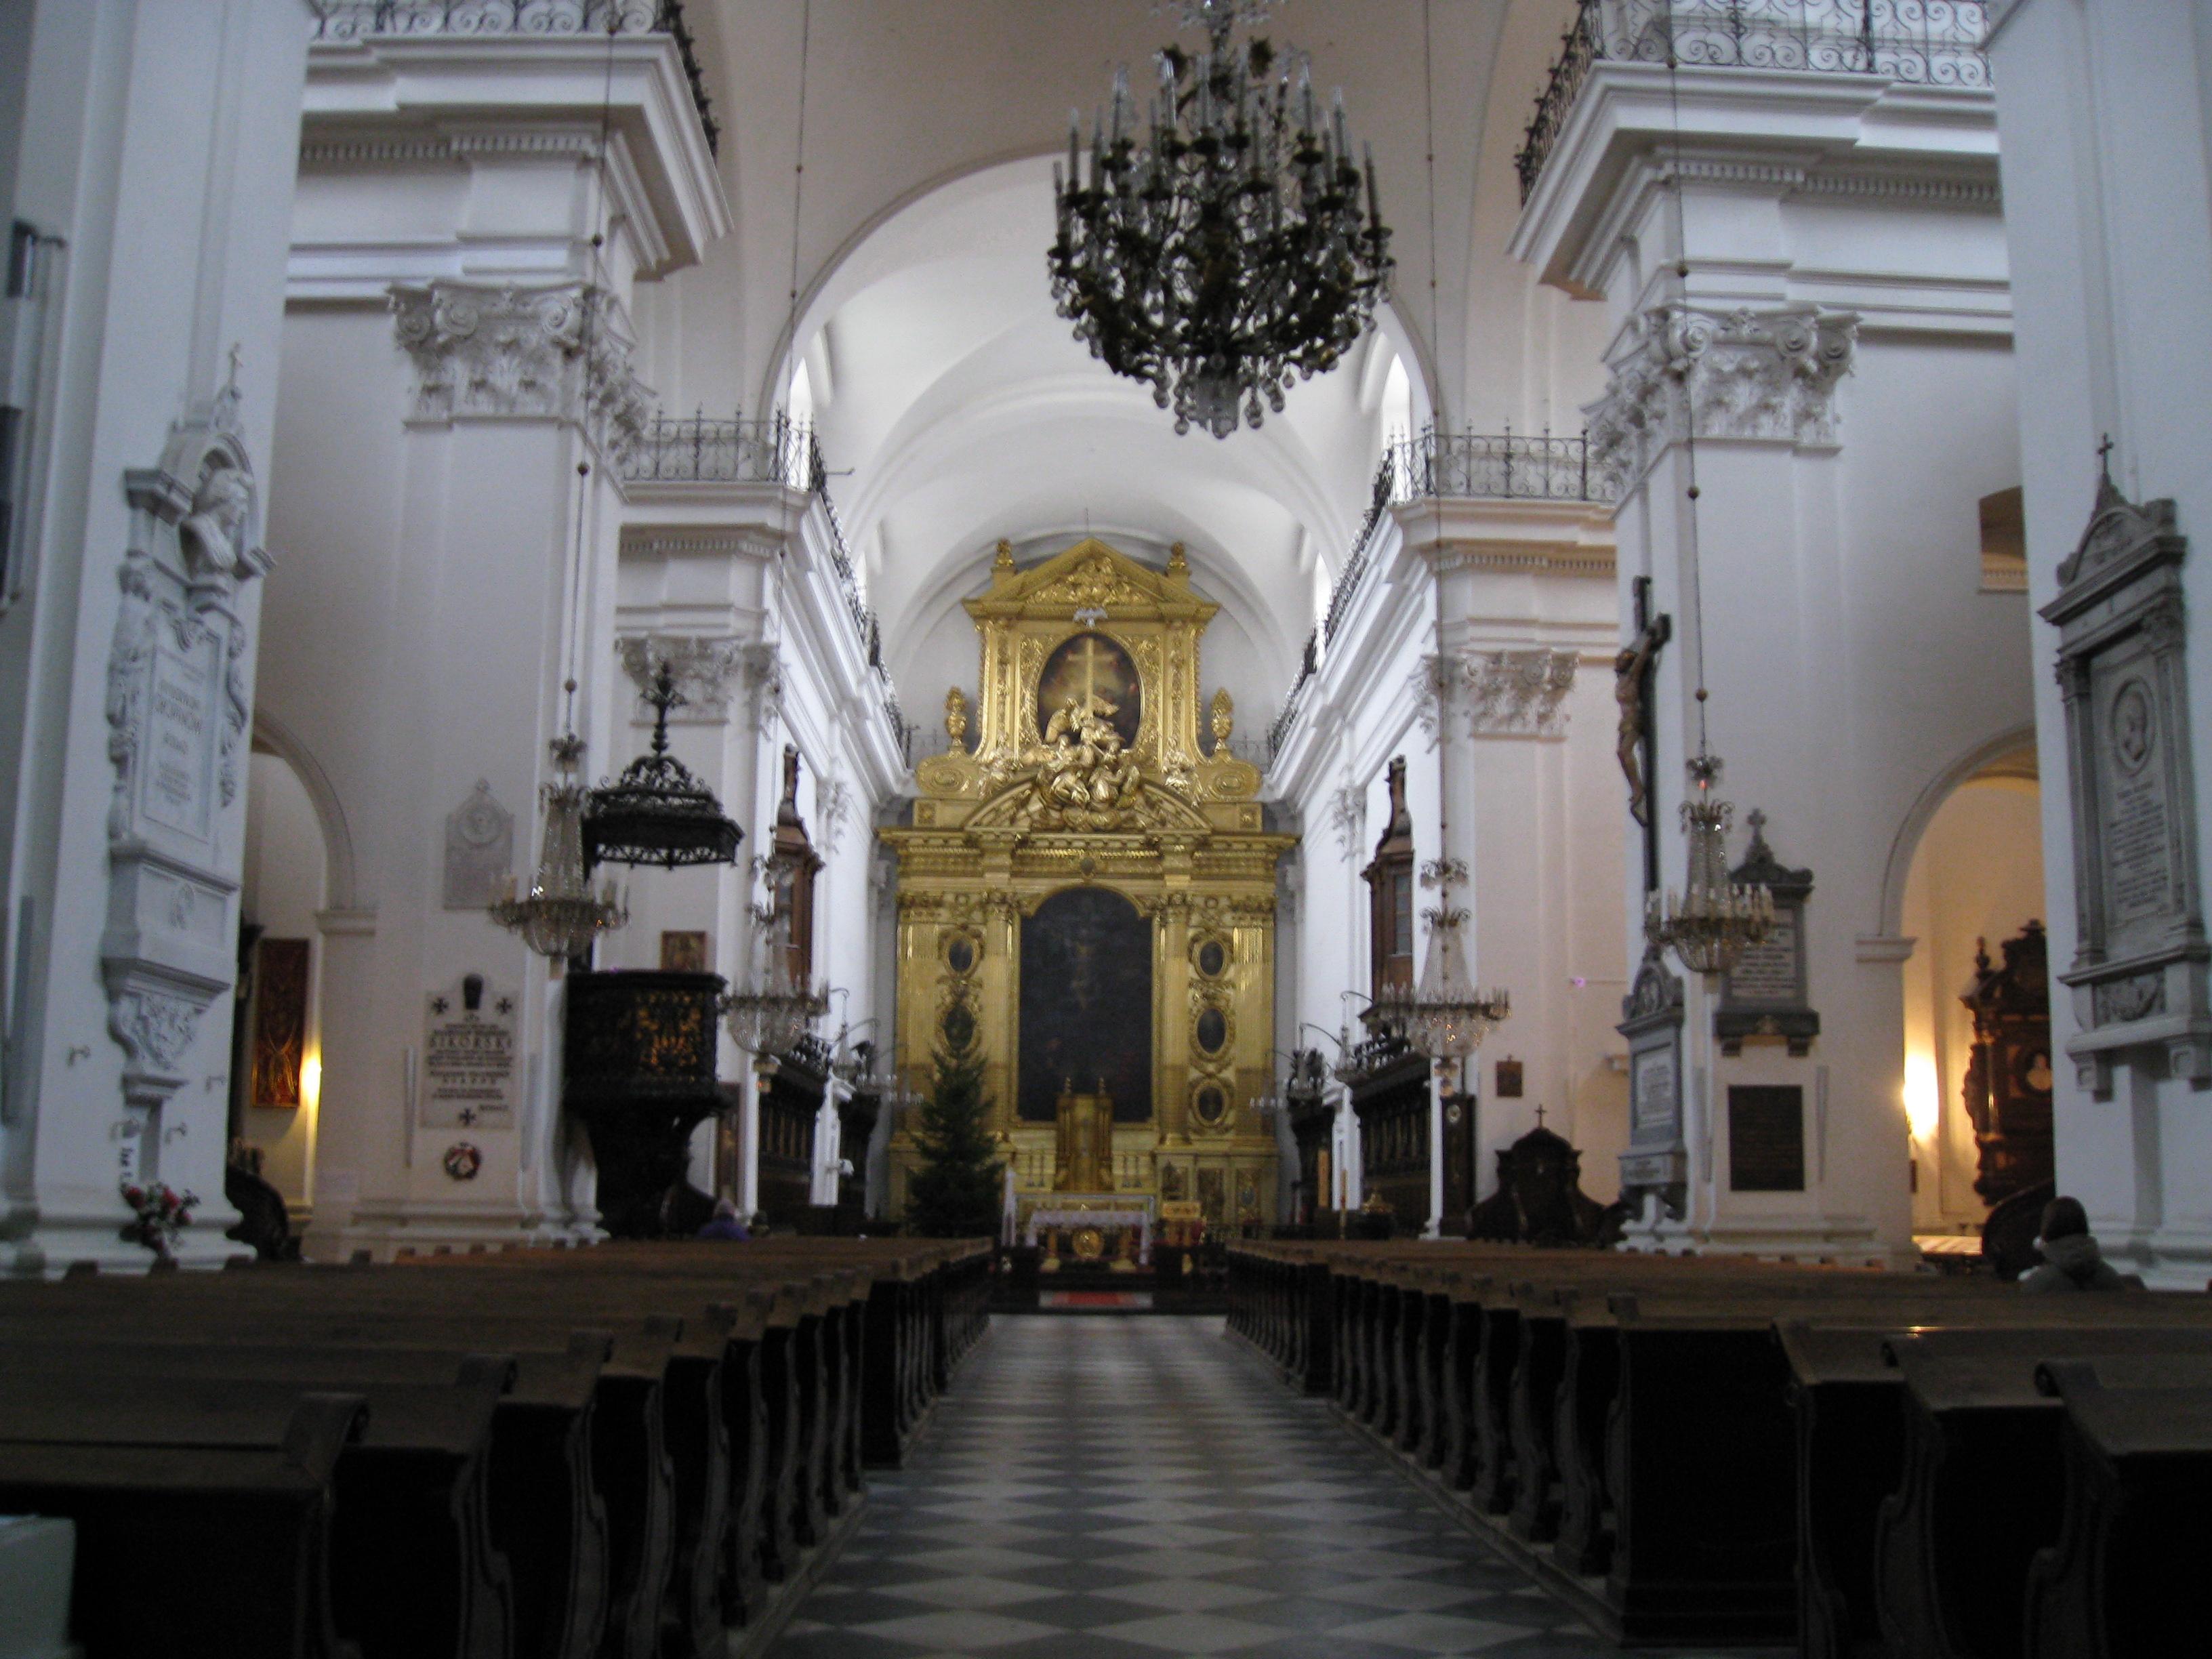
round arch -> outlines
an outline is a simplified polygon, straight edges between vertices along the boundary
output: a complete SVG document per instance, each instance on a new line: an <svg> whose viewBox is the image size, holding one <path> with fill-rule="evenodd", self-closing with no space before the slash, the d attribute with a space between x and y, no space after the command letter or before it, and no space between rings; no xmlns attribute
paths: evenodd
<svg viewBox="0 0 2212 1659"><path fill-rule="evenodd" d="M357 884L357 864L348 817L336 786L304 743L266 708L256 708L253 722L252 746L285 761L298 779L312 804L322 835L325 857L325 909L337 913L373 908L361 895Z"/></svg>
<svg viewBox="0 0 2212 1659"><path fill-rule="evenodd" d="M854 227L805 283L776 335L757 390L756 407L764 412L781 405L804 343L811 341L848 295L860 284L853 279L861 254L881 231L932 198L988 173L1030 163L1048 165L1064 153L1064 146L1057 142L1005 149L939 172L887 202ZM1387 298L1376 309L1376 327L1407 364L1413 383L1416 430L1424 419L1443 422L1443 410L1438 393L1433 345Z"/></svg>
<svg viewBox="0 0 2212 1659"><path fill-rule="evenodd" d="M1911 804L1893 839L1884 870L1875 932L1881 938L1895 938L1901 926L1906 889L1915 855L1925 832L1947 799L1964 784L1990 771L2008 757L2035 750L2035 728L2030 723L2008 729L1966 751L1927 784Z"/></svg>

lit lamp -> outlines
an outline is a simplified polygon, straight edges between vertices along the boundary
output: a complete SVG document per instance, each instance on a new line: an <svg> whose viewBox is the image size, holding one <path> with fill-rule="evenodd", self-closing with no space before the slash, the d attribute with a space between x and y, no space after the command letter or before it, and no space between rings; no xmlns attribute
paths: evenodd
<svg viewBox="0 0 2212 1659"><path fill-rule="evenodd" d="M1669 888L1662 911L1657 893L1648 901L1646 935L1662 949L1672 948L1687 969L1709 976L1725 973L1737 963L1747 946L1764 938L1775 916L1771 889L1730 883L1725 840L1734 807L1711 794L1723 767L1720 757L1708 754L1701 739L1699 753L1686 764L1698 793L1682 804L1681 815L1688 842L1686 885L1680 894Z"/></svg>
<svg viewBox="0 0 2212 1659"><path fill-rule="evenodd" d="M611 879L595 895L586 875L582 844L581 809L586 793L578 775L585 744L571 732L553 740L550 745L558 779L541 790L544 815L539 864L527 894L519 894L514 877L507 877L501 898L487 908L491 921L520 936L532 951L550 959L573 959L587 955L599 934L623 926L629 915Z"/></svg>

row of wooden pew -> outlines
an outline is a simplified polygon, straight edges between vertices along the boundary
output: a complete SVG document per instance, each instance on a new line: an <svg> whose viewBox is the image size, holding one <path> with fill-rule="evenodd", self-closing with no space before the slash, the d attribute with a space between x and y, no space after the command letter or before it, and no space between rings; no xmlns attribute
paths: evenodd
<svg viewBox="0 0 2212 1659"><path fill-rule="evenodd" d="M728 1652L730 1632L758 1628L858 1506L866 1464L896 1464L951 1371L988 1324L988 1243L799 1238L424 1256L380 1267L287 1267L0 1285L0 1510L70 1516L79 1528L74 1598L78 1640L90 1659L151 1652L378 1659L699 1659Z"/></svg>
<svg viewBox="0 0 2212 1659"><path fill-rule="evenodd" d="M2212 1296L2143 1292L2029 1297L2000 1282L1816 1267L1435 1242L1247 1244L1231 1253L1231 1327L1304 1390L1329 1396L1616 1641L1797 1642L1814 1659L1893 1654L1901 1659L2067 1659L2171 1653L2183 1621L2203 1635L2202 1565L2212 1553Z"/></svg>

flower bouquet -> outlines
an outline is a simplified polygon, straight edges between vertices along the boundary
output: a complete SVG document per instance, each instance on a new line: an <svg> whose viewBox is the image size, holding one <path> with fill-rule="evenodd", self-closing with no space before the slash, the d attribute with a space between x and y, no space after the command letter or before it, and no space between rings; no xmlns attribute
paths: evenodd
<svg viewBox="0 0 2212 1659"><path fill-rule="evenodd" d="M175 1261L174 1245L181 1231L191 1223L192 1209L200 1200L189 1191L180 1194L164 1183L156 1182L145 1186L125 1184L121 1188L121 1198L133 1212L133 1219L121 1229L118 1236L126 1242L137 1243L154 1251L158 1260L165 1263Z"/></svg>

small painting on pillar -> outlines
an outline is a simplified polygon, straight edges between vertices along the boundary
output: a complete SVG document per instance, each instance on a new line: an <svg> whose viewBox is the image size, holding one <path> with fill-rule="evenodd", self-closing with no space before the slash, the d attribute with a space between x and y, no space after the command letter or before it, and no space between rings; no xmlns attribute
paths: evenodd
<svg viewBox="0 0 2212 1659"><path fill-rule="evenodd" d="M705 931L663 931L659 937L659 968L663 972L702 973L708 971L708 936Z"/></svg>

